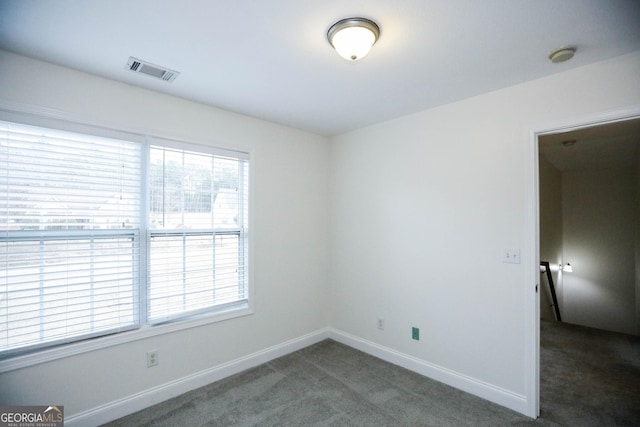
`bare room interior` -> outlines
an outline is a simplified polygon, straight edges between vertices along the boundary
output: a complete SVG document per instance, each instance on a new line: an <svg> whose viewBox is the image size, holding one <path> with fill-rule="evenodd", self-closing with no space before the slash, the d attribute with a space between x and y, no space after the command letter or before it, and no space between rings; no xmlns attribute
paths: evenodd
<svg viewBox="0 0 640 427"><path fill-rule="evenodd" d="M543 0L269 1L48 0L40 1L0 0L0 190L3 194L0 233L4 274L0 282L0 410L3 415L30 406L58 412L67 426L190 425L625 425L639 416L640 359L640 3L633 0L598 2ZM548 278L553 280L557 303L553 303Z"/></svg>

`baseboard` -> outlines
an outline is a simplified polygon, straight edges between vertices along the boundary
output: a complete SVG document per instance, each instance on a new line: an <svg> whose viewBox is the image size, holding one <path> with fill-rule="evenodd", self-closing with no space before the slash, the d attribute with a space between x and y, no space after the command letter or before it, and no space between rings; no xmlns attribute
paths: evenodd
<svg viewBox="0 0 640 427"><path fill-rule="evenodd" d="M477 396L520 413L527 415L527 400L524 396L451 370L397 351L392 349L333 328L329 328L328 335L331 339L391 363L405 368L443 383Z"/></svg>
<svg viewBox="0 0 640 427"><path fill-rule="evenodd" d="M97 426L133 413L171 398L230 376L314 344L328 338L328 329L322 329L234 360L161 385L80 413L65 417L65 425L71 427Z"/></svg>

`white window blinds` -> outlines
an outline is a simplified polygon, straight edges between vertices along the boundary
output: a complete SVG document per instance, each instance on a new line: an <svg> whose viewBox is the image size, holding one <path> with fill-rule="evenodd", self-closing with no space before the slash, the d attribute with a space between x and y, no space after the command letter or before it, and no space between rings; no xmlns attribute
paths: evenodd
<svg viewBox="0 0 640 427"><path fill-rule="evenodd" d="M197 317L198 323L206 316L248 309L248 187L249 167L248 154L202 146L195 146L157 138L45 119L35 119L36 123L56 129L0 121L0 263L4 269L0 274L0 359L42 348L148 326Z"/></svg>
<svg viewBox="0 0 640 427"><path fill-rule="evenodd" d="M0 122L0 262L4 269L0 282L0 350L3 354L115 332L137 327L139 317L138 312L141 176L141 144L137 143L4 122Z"/></svg>
<svg viewBox="0 0 640 427"><path fill-rule="evenodd" d="M246 302L248 298L248 246L247 242L248 208L248 164L245 159L157 146L152 146L150 152L149 180L150 194L149 213L150 235L147 319L153 324L168 321L188 315L194 315L241 302Z"/></svg>

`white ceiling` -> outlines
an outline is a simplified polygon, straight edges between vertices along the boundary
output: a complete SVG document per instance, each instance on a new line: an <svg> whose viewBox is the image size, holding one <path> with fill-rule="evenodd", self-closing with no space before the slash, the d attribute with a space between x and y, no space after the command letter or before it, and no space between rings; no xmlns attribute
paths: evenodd
<svg viewBox="0 0 640 427"><path fill-rule="evenodd" d="M285 0L0 0L0 48L123 82L174 95L278 123L329 136L609 58L640 49L640 0ZM326 31L336 20L357 15L375 20L381 28L381 37L367 57L355 63L340 58L326 40ZM130 55L182 73L171 84L123 69ZM553 64L547 60L548 51L569 44L579 47L575 58L567 63Z"/></svg>
<svg viewBox="0 0 640 427"><path fill-rule="evenodd" d="M561 172L606 169L633 169L638 167L638 151L640 147L640 119L634 119L610 123L539 137L539 149L541 154ZM562 144L566 142L574 142L571 144Z"/></svg>

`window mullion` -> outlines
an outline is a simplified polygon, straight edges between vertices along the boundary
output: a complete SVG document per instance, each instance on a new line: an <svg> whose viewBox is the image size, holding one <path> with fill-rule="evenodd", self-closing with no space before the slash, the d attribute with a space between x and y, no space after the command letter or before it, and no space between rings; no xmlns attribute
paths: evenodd
<svg viewBox="0 0 640 427"><path fill-rule="evenodd" d="M216 283L217 277L216 260L218 241L218 236L215 230L215 220L216 210L214 209L215 205L215 179L216 161L216 157L212 155L211 160L211 169L212 173L211 180L210 202L211 210L211 229L214 230L213 235L213 243L211 251L212 253L212 261L213 265L212 274L212 283ZM213 303L216 304L217 302L217 287L212 285L212 295Z"/></svg>
<svg viewBox="0 0 640 427"><path fill-rule="evenodd" d="M95 284L95 238L91 236L90 243L90 266L91 264L90 273L90 322L93 330L95 323L95 291L96 293Z"/></svg>
<svg viewBox="0 0 640 427"><path fill-rule="evenodd" d="M149 276L150 257L149 259L151 235L149 227L150 177L150 142L148 137L143 145L141 155L141 176L140 199L140 209L139 214L140 218L139 249L139 257L138 262L134 262L134 266L139 269L139 274L133 276L138 277L137 302L136 306L139 311L137 314L138 324L145 325L149 325L149 315L148 290L150 282Z"/></svg>
<svg viewBox="0 0 640 427"><path fill-rule="evenodd" d="M39 312L40 320L45 318L44 296L45 280L45 243L44 239L41 239L39 244L40 248L39 261ZM39 330L39 337L42 342L45 337L45 332L46 324L41 320Z"/></svg>
<svg viewBox="0 0 640 427"><path fill-rule="evenodd" d="M245 259L247 255L247 251L245 239L245 234L247 226L245 222L245 191L246 187L245 178L245 169L246 165L244 161L240 161L238 165L238 193L239 191L238 204L239 231L238 240L238 260L237 267L238 269L243 268L243 271L238 271L238 277L239 281L238 285L243 297L247 296L246 282L246 271L244 271Z"/></svg>
<svg viewBox="0 0 640 427"><path fill-rule="evenodd" d="M187 262L186 258L187 250L187 237L186 233L183 233L182 238L182 306L183 310L187 311Z"/></svg>
<svg viewBox="0 0 640 427"><path fill-rule="evenodd" d="M183 310L187 311L187 262L186 258L187 252L187 237L183 230L182 240L182 304ZM185 193L185 185L184 180L186 169L186 163L185 161L186 153L182 151L181 156L182 163L181 166L181 177L182 175L180 190L180 214L181 212L180 221L180 227L184 230L186 226L185 217L185 211L186 207L185 204L186 200Z"/></svg>

